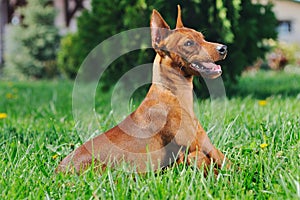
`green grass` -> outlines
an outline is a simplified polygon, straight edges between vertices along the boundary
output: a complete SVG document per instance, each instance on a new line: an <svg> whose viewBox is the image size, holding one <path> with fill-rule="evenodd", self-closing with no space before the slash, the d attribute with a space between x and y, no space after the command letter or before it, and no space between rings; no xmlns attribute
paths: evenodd
<svg viewBox="0 0 300 200"><path fill-rule="evenodd" d="M285 94L267 95L266 102L260 102L252 93L258 89L247 89L249 97L235 97L228 100L201 101L198 116L206 130L210 130L209 135L216 146L226 153L235 168L239 167L239 171L231 170L222 170L217 178L211 173L205 178L200 170L182 165L171 167L162 172L155 173L151 172L144 175L133 173L127 173L119 169L108 169L100 175L90 170L82 175L69 175L55 174L54 170L61 159L82 142L76 129L72 114L72 82L54 82L44 81L42 82L6 82L0 83L0 113L7 113L7 119L0 119L0 199L300 199L300 108L300 101L297 95ZM108 129L112 126L108 94L103 95L99 93L97 97L97 109L99 114L104 120L101 124L103 130ZM262 73L257 76L246 76L241 79L240 83L257 84L269 79L272 74L268 73ZM289 74L275 75L285 81L291 79ZM241 90L249 86L241 85ZM268 144L263 149L260 144ZM294 86L286 84L287 89Z"/></svg>
<svg viewBox="0 0 300 200"><path fill-rule="evenodd" d="M235 95L246 96L250 94L254 97L259 98L265 98L273 95L294 96L300 95L300 82L299 80L300 76L300 72L294 73L288 72L288 73L281 71L271 71L263 72L265 71L260 71L256 73L250 73L240 79L238 83L235 88L235 91L231 92Z"/></svg>

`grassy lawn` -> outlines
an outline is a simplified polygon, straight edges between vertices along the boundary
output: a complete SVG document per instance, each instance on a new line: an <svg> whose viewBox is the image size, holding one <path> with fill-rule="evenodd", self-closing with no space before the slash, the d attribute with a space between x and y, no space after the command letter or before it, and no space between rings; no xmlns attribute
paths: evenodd
<svg viewBox="0 0 300 200"><path fill-rule="evenodd" d="M133 173L126 173L119 169L108 169L101 175L94 173L91 169L82 175L57 175L53 172L60 160L76 147L82 144L72 116L72 82L4 82L0 83L0 112L8 115L0 115L0 150L0 199L300 199L300 171L299 167L300 159L300 75L268 72L242 78L236 88L238 96L223 100L205 100L199 102L199 118L212 139L213 143L226 154L233 163L235 168L239 167L239 171L231 170L222 170L217 178L211 173L205 178L200 170L182 165L176 165L158 173L148 173L144 175ZM97 110L102 119L110 118L109 95L103 95L99 93L96 100ZM113 120L105 120L102 124L102 131L110 128L113 124Z"/></svg>

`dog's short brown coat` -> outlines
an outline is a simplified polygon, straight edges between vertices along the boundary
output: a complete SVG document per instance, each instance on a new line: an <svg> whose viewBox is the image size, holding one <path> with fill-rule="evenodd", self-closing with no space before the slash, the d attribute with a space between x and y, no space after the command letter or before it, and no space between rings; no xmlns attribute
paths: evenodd
<svg viewBox="0 0 300 200"><path fill-rule="evenodd" d="M153 68L153 76L152 85L140 106L122 122L113 128L98 136L88 141L74 151L61 161L56 171L74 171L79 172L87 167L94 161L99 166L104 167L108 163L115 165L123 161L127 162L133 166L140 172L146 171L150 161L151 168L155 170L176 161L183 162L186 158L188 163L195 161L198 167L205 165L210 165L211 161L216 163L215 167L220 167L224 161L224 155L212 145L206 133L198 121L193 110L193 76L197 76L201 75L210 78L214 78L220 76L221 72L220 66L213 63L226 57L226 46L216 43L207 42L201 33L189 28L184 27L181 18L181 13L179 5L178 8L178 15L176 28L172 31L159 13L154 9L151 18L151 29L152 45L157 54L154 61Z"/></svg>

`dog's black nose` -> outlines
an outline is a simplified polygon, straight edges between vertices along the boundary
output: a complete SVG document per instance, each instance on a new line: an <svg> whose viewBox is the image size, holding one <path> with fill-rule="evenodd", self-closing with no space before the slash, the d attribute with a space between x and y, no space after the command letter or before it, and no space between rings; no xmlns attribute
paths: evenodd
<svg viewBox="0 0 300 200"><path fill-rule="evenodd" d="M220 55L224 55L227 54L227 46L225 45L218 45L220 46L216 46L218 47L216 48Z"/></svg>

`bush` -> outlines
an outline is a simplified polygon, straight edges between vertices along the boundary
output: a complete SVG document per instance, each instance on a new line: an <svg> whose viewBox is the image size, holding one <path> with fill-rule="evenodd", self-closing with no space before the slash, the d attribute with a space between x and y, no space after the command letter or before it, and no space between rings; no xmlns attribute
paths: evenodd
<svg viewBox="0 0 300 200"><path fill-rule="evenodd" d="M79 34L69 34L62 38L60 46L61 47L57 57L57 62L59 70L69 78L73 79L77 76L78 67L81 63L81 59L77 59L81 56L80 46L78 45L74 45L74 43L80 42L78 35Z"/></svg>
<svg viewBox="0 0 300 200"><path fill-rule="evenodd" d="M129 14L133 11L137 12L140 11L145 16L145 8L143 8L143 1L135 2L131 4L124 0L123 1L115 0L106 1L100 0L93 0L91 3L91 10L84 10L77 19L78 32L66 36L61 42L61 48L58 54L58 61L59 69L70 78L75 78L81 64L91 50L104 40L122 31L133 28L133 24L137 23L135 27L148 26L149 22L149 16L146 17L133 19L133 14ZM133 66L135 66L139 63L142 63L140 57L145 57L145 53L151 55L149 61L152 61L154 53L149 51L142 50L129 53L117 59L105 72L102 77L102 82L104 82L102 89L107 89L125 72ZM147 25L142 23L147 21ZM146 58L143 63L147 63ZM125 43L131 41L124 41Z"/></svg>
<svg viewBox="0 0 300 200"><path fill-rule="evenodd" d="M7 25L9 26L6 26L5 43L5 56L4 54L5 59L4 68L3 67L4 74L3 72L4 77L9 77L9 79L24 79L25 77L23 73L23 69L24 70L31 73L32 69L31 69L34 65L34 61L31 56L30 56L28 51L21 43L16 41L20 40L19 33L21 32L21 28L18 26Z"/></svg>
<svg viewBox="0 0 300 200"><path fill-rule="evenodd" d="M182 6L183 25L202 31L208 40L227 44L229 48L229 53L227 59L221 62L224 72L223 78L233 83L241 73L245 67L250 65L259 57L264 57L264 54L270 49L262 43L265 39L277 37L276 30L277 21L272 10L272 5L252 4L250 0L236 1L218 0L212 1L206 0L176 1L132 0L128 2L124 0L119 1L113 0L92 0L92 9L89 11L85 10L78 19L78 37L71 37L71 46L65 46L63 40L60 54L63 54L60 64L62 68L72 68L72 74L68 77L73 77L83 60L87 55L95 46L108 37L127 29L149 26L149 19L153 8L158 9L171 27L174 27L177 13L177 3ZM111 65L110 69L116 76L110 76L110 79L105 79L107 85L111 86L121 72L128 70L133 66L137 66L143 63L148 63L153 61L154 53L149 51L136 51L119 59ZM74 54L65 54L69 49L74 49ZM197 84L196 91L202 85ZM79 56L72 56L81 54Z"/></svg>
<svg viewBox="0 0 300 200"><path fill-rule="evenodd" d="M58 30L54 25L55 10L51 6L47 6L48 0L29 0L27 6L19 9L18 11L24 18L22 24L16 26L12 26L8 29L6 46L6 53L5 57L6 61L5 65L8 69L11 67L17 69L26 76L37 78L52 77L57 74L56 59L56 55L59 43L59 37Z"/></svg>
<svg viewBox="0 0 300 200"><path fill-rule="evenodd" d="M267 52L271 49L269 45L264 42L266 39L273 38L273 39L277 38L277 34L276 30L277 24L277 20L272 10L273 5L271 4L264 5L260 4L252 4L250 0L242 0L240 6L238 14L239 17L237 18L231 15L233 11L229 10L228 11L229 16L232 23L232 29L234 36L234 40L228 44L229 52L228 56L224 62L224 74L226 80L236 81L237 77L241 75L242 71L248 66L253 64L258 58L263 58Z"/></svg>

